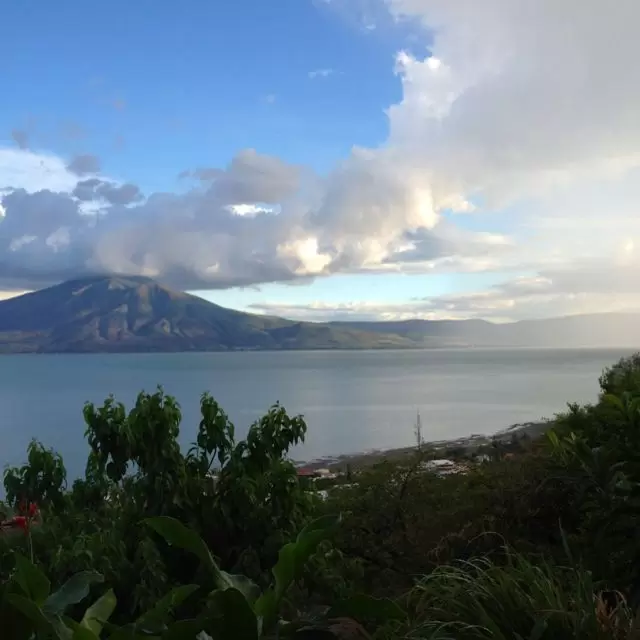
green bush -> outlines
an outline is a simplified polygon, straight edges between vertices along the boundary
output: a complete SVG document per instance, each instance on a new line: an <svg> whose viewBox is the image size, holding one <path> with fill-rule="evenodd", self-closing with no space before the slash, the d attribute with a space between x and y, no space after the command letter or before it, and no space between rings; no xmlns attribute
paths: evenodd
<svg viewBox="0 0 640 640"><path fill-rule="evenodd" d="M604 371L599 399L591 405L573 405L555 418L552 429L540 440L520 439L493 447L491 461L480 466L467 459L468 472L443 478L423 471L420 462L434 454L422 446L415 456L351 473L348 482L333 482L326 502L316 499L287 457L290 448L304 439L307 425L276 404L250 428L245 440L236 440L234 426L212 397L203 395L196 441L185 453L178 444L181 414L177 401L161 392L140 395L130 411L110 397L101 407L85 406L89 453L84 476L68 487L62 458L35 441L28 448L26 465L5 470L6 516L37 502L41 514L26 519L26 533L0 534L0 613L4 637L117 638L189 638L206 631L199 639L281 637L421 638L640 639L634 612L640 603L640 548L634 540L640 524L640 353ZM331 513L344 513L339 528L333 533Z"/></svg>
<svg viewBox="0 0 640 640"><path fill-rule="evenodd" d="M61 458L37 443L30 445L27 465L5 470L4 480L8 503L15 509L23 500L40 504L44 523L29 537L36 560L48 569L55 583L62 583L73 571L100 570L119 598L116 617L136 615L154 604L171 585L189 583L200 570L195 559L166 549L161 553L140 524L144 517L167 516L178 518L200 534L225 570L242 571L261 584L268 579L268 570L276 561L279 548L309 520L315 500L298 482L295 467L286 457L289 448L303 440L307 428L301 417L290 417L278 404L251 427L245 440L235 441L235 428L215 401L205 393L201 402L201 417L195 445L184 455L178 443L181 412L175 400L160 390L154 394L141 394L130 412L110 397L99 409L88 403L84 411L90 450L84 478L78 480L65 492L66 473Z"/></svg>

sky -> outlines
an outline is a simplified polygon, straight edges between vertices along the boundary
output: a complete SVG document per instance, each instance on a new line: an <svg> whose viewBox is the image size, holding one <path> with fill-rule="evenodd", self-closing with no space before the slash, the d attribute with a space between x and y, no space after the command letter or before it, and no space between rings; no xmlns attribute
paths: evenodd
<svg viewBox="0 0 640 640"><path fill-rule="evenodd" d="M0 299L90 274L143 274L230 308L307 320L441 318L505 321L583 313L640 309L640 76L639 3L635 0L332 0L237 0L225 4L196 0L113 0L109 3L29 1L1 7L0 62Z"/></svg>

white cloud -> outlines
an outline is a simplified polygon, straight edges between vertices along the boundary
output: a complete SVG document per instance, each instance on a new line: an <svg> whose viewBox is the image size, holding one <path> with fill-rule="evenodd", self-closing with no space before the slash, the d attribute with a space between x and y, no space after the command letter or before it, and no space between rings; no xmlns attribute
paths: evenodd
<svg viewBox="0 0 640 640"><path fill-rule="evenodd" d="M326 78L337 73L334 69L328 68L322 68L314 70L308 72L308 77L311 79L322 78Z"/></svg>
<svg viewBox="0 0 640 640"><path fill-rule="evenodd" d="M238 216L245 217L255 217L255 216L267 213L274 213L275 209L272 207L252 203L248 204L233 204L226 207L230 212Z"/></svg>
<svg viewBox="0 0 640 640"><path fill-rule="evenodd" d="M66 164L61 158L51 154L11 148L0 148L0 191L7 188L24 189L29 192L34 192L45 189L58 192L70 192L77 182L77 178L67 169Z"/></svg>
<svg viewBox="0 0 640 640"><path fill-rule="evenodd" d="M629 287L619 286L619 282L630 282L629 276L640 277L640 262L622 273L620 269L608 269L601 264L591 275L596 275L591 286L584 288L585 271L578 269L551 274L517 277L486 289L460 294L442 295L391 303L385 301L357 300L347 303L313 302L304 304L284 301L272 302L267 301L251 304L250 309L255 312L309 321L333 321L340 320L363 321L383 321L417 319L434 320L454 320L475 318L501 322L587 313L595 313L625 311L640 311L640 295Z"/></svg>
<svg viewBox="0 0 640 640"><path fill-rule="evenodd" d="M640 53L640 43L634 35L634 25L640 16L640 7L635 0L620 0L611 11L611 5L603 0L489 0L483 3L463 0L387 0L396 14L418 18L434 33L429 57L421 59L405 54L398 55L398 71L403 83L403 100L389 110L391 130L390 143L406 150L431 173L431 182L436 198L443 193L482 193L488 202L500 203L530 195L538 196L543 189L612 168L639 165L640 137L637 114L640 99L639 70L631 63Z"/></svg>
<svg viewBox="0 0 640 640"><path fill-rule="evenodd" d="M27 291L4 291L0 290L0 300L4 300L8 299L27 293Z"/></svg>
<svg viewBox="0 0 640 640"><path fill-rule="evenodd" d="M413 273L497 271L515 274L510 284L469 295L410 305L397 313L516 317L590 308L635 306L636 252L640 229L640 45L636 32L640 11L638 0L553 0L385 0L393 15L423 23L424 56L399 51L395 66L403 98L388 109L389 137L376 149L356 148L325 177L252 150L240 150L226 168L201 168L187 173L194 185L184 194L155 193L142 200L136 186L113 182L102 176L83 180L72 174L99 170L98 162L72 162L22 149L0 149L0 186L8 191L1 201L6 213L0 220L0 284L24 287L91 269L151 273L190 289L284 281L339 273L399 271ZM381 2L357 1L355 14L380 19ZM326 77L330 69L317 69L309 77ZM527 287L516 276L528 273Z"/></svg>

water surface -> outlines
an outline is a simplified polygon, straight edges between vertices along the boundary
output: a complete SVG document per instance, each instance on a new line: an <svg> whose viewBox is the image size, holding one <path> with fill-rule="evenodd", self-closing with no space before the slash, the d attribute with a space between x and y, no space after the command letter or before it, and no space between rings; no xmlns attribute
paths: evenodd
<svg viewBox="0 0 640 640"><path fill-rule="evenodd" d="M416 410L420 410L426 440L434 440L495 431L514 423L551 417L570 401L593 401L598 391L597 379L602 369L630 351L594 350L473 350L450 350L345 352L257 352L121 355L34 355L0 356L0 464L22 462L27 442L34 437L62 453L71 475L81 472L86 460L82 407L85 401L102 402L110 392L129 406L141 389L152 391L159 383L181 403L184 415L181 439L186 445L193 440L197 429L199 397L203 391L210 391L236 424L239 435L276 400L282 402L290 413L304 413L309 427L307 442L294 453L299 459L412 444Z"/></svg>

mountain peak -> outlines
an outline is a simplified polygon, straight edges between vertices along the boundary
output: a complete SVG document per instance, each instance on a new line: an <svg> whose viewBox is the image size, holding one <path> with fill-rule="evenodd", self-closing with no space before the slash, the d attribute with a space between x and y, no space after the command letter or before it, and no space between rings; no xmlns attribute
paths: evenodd
<svg viewBox="0 0 640 640"><path fill-rule="evenodd" d="M97 275L68 281L52 287L0 302L0 352L96 352L201 351L287 349L365 349L481 346L488 347L512 347L529 346L550 347L615 346L636 345L639 316L632 314L606 314L521 322L501 325L480 321L443 321L310 323L245 313L224 308L192 295L173 290L146 276Z"/></svg>
<svg viewBox="0 0 640 640"><path fill-rule="evenodd" d="M0 303L0 351L72 352L119 351L195 351L300 348L375 348L383 346L409 346L405 339L361 332L351 329L337 329L326 325L294 322L278 318L248 314L224 308L194 296L173 290L145 276L96 275L70 281Z"/></svg>

